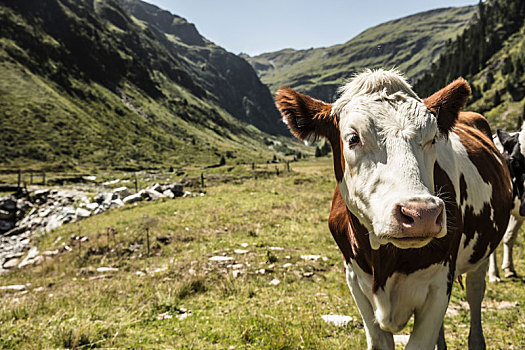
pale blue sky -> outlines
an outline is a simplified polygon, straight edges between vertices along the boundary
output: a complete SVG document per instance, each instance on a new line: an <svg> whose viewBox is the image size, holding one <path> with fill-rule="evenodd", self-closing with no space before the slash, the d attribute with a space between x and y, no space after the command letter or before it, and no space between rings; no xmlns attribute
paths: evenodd
<svg viewBox="0 0 525 350"><path fill-rule="evenodd" d="M182 17L195 24L200 33L210 40L234 53L244 52L252 55L287 48L303 49L344 43L369 27L394 19L435 8L472 5L478 4L478 0L443 0L439 1L423 0L393 0L387 1L369 0L199 0L145 0Z"/></svg>

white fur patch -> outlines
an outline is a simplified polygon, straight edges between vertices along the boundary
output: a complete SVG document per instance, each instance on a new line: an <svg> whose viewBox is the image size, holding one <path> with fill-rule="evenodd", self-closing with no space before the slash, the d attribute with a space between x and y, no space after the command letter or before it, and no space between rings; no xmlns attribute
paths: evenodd
<svg viewBox="0 0 525 350"><path fill-rule="evenodd" d="M410 274L396 273L389 277L384 287L379 289L376 293L372 293L372 275L366 273L353 261L351 268L356 275L360 288L368 299L374 310L375 318L382 330L394 333L401 331L407 323L415 310L422 309L426 302L434 302L427 299L429 295L434 289L439 288L446 287L448 279L448 266L443 264L434 264L425 269L418 270Z"/></svg>
<svg viewBox="0 0 525 350"><path fill-rule="evenodd" d="M437 161L440 167L445 171L452 182L456 193L456 203L459 205L460 188L459 183L460 176L463 174L466 183L467 199L463 204L461 208L463 213L467 205L472 207L474 216L480 214L485 204L490 203L492 195L492 184L484 182L478 170L469 158L467 150L462 144L458 135L451 131L448 142L439 144L437 152ZM460 129L455 129L460 132L464 132Z"/></svg>

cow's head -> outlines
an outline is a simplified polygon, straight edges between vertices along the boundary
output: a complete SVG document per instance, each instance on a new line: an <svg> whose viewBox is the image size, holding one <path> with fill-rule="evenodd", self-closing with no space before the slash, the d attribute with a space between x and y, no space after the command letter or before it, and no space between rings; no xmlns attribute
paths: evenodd
<svg viewBox="0 0 525 350"><path fill-rule="evenodd" d="M331 105L296 92L289 88L281 88L276 94L276 103L292 133L302 141L314 137L324 137L331 143L334 159L334 169L339 188L348 208L369 231L369 237L372 248L377 249L383 244L391 243L400 248L417 248L425 246L434 238L445 237L447 230L444 203L434 192L434 169L437 143L445 143L447 136L470 93L469 85L462 79L457 80L423 101L414 93L408 83L394 71L377 70L365 72L357 76L340 90L341 94L338 100Z"/></svg>
<svg viewBox="0 0 525 350"><path fill-rule="evenodd" d="M510 134L502 129L497 129L497 136L500 141L504 151L503 154L512 178L514 196L520 199L519 213L521 216L525 216L525 131L522 125L522 128L520 132Z"/></svg>

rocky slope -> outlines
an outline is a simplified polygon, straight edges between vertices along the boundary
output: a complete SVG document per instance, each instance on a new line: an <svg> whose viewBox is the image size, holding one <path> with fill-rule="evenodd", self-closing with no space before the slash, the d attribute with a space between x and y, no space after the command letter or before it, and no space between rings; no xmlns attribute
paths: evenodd
<svg viewBox="0 0 525 350"><path fill-rule="evenodd" d="M410 80L414 80L430 69L431 65L439 56L448 40L454 39L470 22L475 12L475 7L467 7L436 9L380 24L365 31L344 44L323 48L304 50L286 49L253 57L243 55L252 65L263 81L274 91L281 86L290 86L321 99L329 101L334 99L337 87L355 73L365 68L396 67L407 75Z"/></svg>
<svg viewBox="0 0 525 350"><path fill-rule="evenodd" d="M269 92L246 62L203 38L192 25L181 18L139 1L37 0L23 1L7 0L0 3L0 73L3 78L0 82L0 117L2 167L43 167L59 170L86 165L137 168L173 164L213 163L226 154L238 161L271 156L267 145L269 136L251 125L271 134L282 134L286 132Z"/></svg>

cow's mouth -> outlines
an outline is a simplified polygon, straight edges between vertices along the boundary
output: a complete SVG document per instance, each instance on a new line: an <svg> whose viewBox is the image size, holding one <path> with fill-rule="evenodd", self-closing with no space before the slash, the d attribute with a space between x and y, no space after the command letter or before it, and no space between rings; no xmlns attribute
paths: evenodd
<svg viewBox="0 0 525 350"><path fill-rule="evenodd" d="M402 249L417 248L421 248L427 245L435 236L407 236L405 237L392 237L388 240L395 246Z"/></svg>

